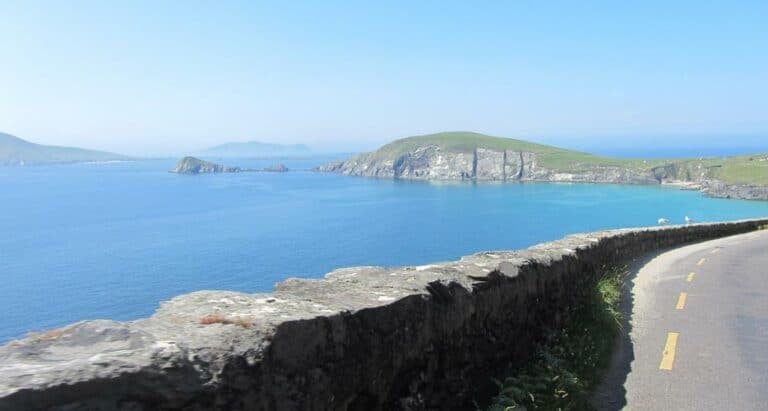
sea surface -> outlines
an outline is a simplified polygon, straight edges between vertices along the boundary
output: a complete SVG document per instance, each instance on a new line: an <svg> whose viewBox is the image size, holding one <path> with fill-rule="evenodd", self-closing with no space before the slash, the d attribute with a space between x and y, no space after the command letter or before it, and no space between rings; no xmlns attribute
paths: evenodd
<svg viewBox="0 0 768 411"><path fill-rule="evenodd" d="M296 171L285 173L251 173L187 176L168 173L174 159L115 163L0 168L0 343L24 336L27 332L55 328L78 320L100 318L126 320L149 316L162 300L203 288L254 292L269 291L275 283L289 277L319 277L336 268L359 265L399 266L449 260L484 250L518 249L573 233L603 229L654 225L660 216L682 224L685 214L701 222L768 216L768 203L707 198L698 193L663 187L532 183L493 184L404 182L314 173L305 170L330 158L295 160L227 160L225 164L259 168L281 162Z"/></svg>

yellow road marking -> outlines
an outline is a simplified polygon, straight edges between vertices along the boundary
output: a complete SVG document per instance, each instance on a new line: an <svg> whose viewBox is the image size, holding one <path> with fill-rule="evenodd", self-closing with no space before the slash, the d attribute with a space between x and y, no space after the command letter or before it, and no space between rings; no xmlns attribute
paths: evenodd
<svg viewBox="0 0 768 411"><path fill-rule="evenodd" d="M678 301L676 307L677 310L681 310L684 309L687 297L687 293L685 292L681 292L679 296Z"/></svg>
<svg viewBox="0 0 768 411"><path fill-rule="evenodd" d="M711 254L715 254L719 252L721 250L718 248L716 248L712 250L711 253Z"/></svg>
<svg viewBox="0 0 768 411"><path fill-rule="evenodd" d="M707 258L701 258L697 263L698 266L702 266L705 263L706 259Z"/></svg>
<svg viewBox="0 0 768 411"><path fill-rule="evenodd" d="M663 353L662 358L659 369L664 370L672 370L674 362L675 357L675 353L677 341L679 334L673 332L669 332L667 336L666 342Z"/></svg>
<svg viewBox="0 0 768 411"><path fill-rule="evenodd" d="M695 275L695 272L692 272L688 274L687 278L687 282L692 282L693 279Z"/></svg>

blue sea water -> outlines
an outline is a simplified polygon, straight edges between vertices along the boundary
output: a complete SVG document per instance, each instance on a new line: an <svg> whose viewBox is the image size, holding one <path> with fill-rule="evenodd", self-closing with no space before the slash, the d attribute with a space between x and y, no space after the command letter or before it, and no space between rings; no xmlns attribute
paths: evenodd
<svg viewBox="0 0 768 411"><path fill-rule="evenodd" d="M451 259L483 250L523 248L572 233L611 228L652 225L662 216L680 224L686 214L701 222L768 216L768 203L707 198L698 193L661 187L573 184L444 184L367 179L301 171L328 160L317 158L280 161L297 170L287 173L252 173L188 176L167 173L175 160L11 168L0 168L0 312L4 313L0 326L0 344L34 330L52 329L82 319L104 318L126 320L150 315L160 302L182 293L203 289L224 289L251 292L270 290L275 283L290 276L318 277L335 268L358 265L411 265ZM272 160L228 161L245 167L262 167L276 163Z"/></svg>

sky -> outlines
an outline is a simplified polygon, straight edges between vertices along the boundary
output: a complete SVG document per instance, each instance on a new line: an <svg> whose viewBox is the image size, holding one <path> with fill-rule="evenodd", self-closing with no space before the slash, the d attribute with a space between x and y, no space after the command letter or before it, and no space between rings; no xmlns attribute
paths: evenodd
<svg viewBox="0 0 768 411"><path fill-rule="evenodd" d="M282 143L304 143L323 151L354 151L370 149L396 138L449 130L467 130L583 149L613 149L669 147L768 147L768 1L646 1L642 2L538 1L491 2L413 1L360 2L331 0L299 2L132 1L128 2L3 0L0 6L0 130L38 143L81 146L133 154L181 153L225 142L255 140Z"/></svg>

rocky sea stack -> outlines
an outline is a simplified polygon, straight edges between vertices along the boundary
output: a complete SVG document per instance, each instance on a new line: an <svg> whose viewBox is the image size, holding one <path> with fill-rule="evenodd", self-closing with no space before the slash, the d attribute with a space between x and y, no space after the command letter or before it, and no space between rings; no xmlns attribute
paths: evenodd
<svg viewBox="0 0 768 411"><path fill-rule="evenodd" d="M290 171L288 167L283 164L277 164L262 169L262 171L267 172L286 172Z"/></svg>
<svg viewBox="0 0 768 411"><path fill-rule="evenodd" d="M238 167L230 167L206 161L193 157L187 156L178 161L175 167L169 172L173 173L193 175L207 173L233 173L240 172L243 170Z"/></svg>

